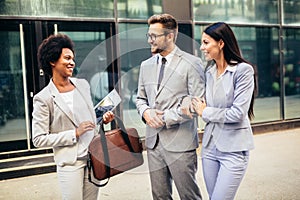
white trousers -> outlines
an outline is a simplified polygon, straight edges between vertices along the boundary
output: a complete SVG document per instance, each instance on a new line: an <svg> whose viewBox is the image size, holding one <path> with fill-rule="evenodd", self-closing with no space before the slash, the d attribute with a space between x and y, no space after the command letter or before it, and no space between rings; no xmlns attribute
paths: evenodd
<svg viewBox="0 0 300 200"><path fill-rule="evenodd" d="M91 183L88 180L88 171L86 165L86 160L78 160L74 165L70 166L71 165L63 166L64 167L57 166L57 171L59 183L61 189L62 199L65 200L97 200L99 188L95 186Z"/></svg>

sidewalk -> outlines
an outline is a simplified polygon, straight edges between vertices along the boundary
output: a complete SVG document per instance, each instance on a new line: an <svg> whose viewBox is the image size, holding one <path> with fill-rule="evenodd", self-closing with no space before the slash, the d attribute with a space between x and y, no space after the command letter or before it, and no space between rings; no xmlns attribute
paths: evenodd
<svg viewBox="0 0 300 200"><path fill-rule="evenodd" d="M300 128L282 131L256 135L254 136L256 149L250 152L250 160L249 167L237 194L236 200L296 200L300 198ZM0 181L0 200L17 200L21 199L28 200L53 200L60 199L56 175L54 172L49 174L39 175L21 178ZM147 169L147 161L142 166L128 172L119 175L110 179L108 185L100 189L101 200L151 200L150 184ZM204 200L208 199L203 180L201 168L201 160L199 156L199 169L197 176L199 184ZM179 200L178 196L174 186L174 199Z"/></svg>

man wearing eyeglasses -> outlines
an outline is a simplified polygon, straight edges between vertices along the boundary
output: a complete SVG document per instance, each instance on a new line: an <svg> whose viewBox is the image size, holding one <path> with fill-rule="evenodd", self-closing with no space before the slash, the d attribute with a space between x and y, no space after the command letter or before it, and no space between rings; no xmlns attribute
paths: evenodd
<svg viewBox="0 0 300 200"><path fill-rule="evenodd" d="M194 56L179 49L175 44L178 32L178 24L175 18L169 14L153 15L148 20L149 29L146 35L149 43L151 47L152 57L142 62L140 70L137 99L136 102L137 109L143 120L146 124L146 144L151 184L153 199L167 200L172 199L172 182L174 181L176 187L179 195L182 200L186 200L201 199L201 194L196 180L197 162L197 158L196 149L199 143L198 139L196 119L188 119L183 117L180 110L182 98L186 96L195 96L202 97L204 93L204 69L200 58Z"/></svg>

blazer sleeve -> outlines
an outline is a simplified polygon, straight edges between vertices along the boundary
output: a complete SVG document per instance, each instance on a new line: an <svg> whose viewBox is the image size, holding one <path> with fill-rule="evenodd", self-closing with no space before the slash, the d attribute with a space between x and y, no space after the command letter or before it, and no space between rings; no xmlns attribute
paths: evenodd
<svg viewBox="0 0 300 200"><path fill-rule="evenodd" d="M137 110L139 114L142 118L143 122L146 123L143 117L143 113L146 112L144 111L150 108L148 100L148 97L146 92L145 81L143 80L144 78L144 68L145 62L142 62L141 64L139 76L138 85L138 89L137 93L136 104Z"/></svg>
<svg viewBox="0 0 300 200"><path fill-rule="evenodd" d="M186 81L187 87L187 92L182 98L186 96L190 96L192 97L196 96L199 97L203 97L205 93L205 82L204 67L200 58L187 54L185 54L184 61L186 62L186 66L181 66L183 67L187 67ZM176 125L184 123L188 121L189 121L193 120L182 115L180 107L180 102L178 105L170 109L166 110L164 115L167 129L168 128L170 128L174 125Z"/></svg>
<svg viewBox="0 0 300 200"><path fill-rule="evenodd" d="M34 146L39 147L48 147L63 146L67 146L76 144L77 140L76 142L75 128L71 126L68 129L70 130L66 130L59 132L51 132L51 128L50 127L53 122L52 119L54 119L50 116L53 115L53 109L51 109L51 105L47 103L45 99L40 97L40 95L36 95L33 100L32 127L32 139Z"/></svg>
<svg viewBox="0 0 300 200"><path fill-rule="evenodd" d="M206 122L229 123L239 123L243 121L247 116L251 100L252 95L254 88L254 71L252 67L246 63L242 63L237 66L237 70L233 76L234 81L233 88L234 86L233 99L231 106L229 107L223 106L225 107L213 107L207 106L203 111L202 115L202 119ZM230 85L229 83L225 83L226 85ZM228 98L227 96L223 98Z"/></svg>

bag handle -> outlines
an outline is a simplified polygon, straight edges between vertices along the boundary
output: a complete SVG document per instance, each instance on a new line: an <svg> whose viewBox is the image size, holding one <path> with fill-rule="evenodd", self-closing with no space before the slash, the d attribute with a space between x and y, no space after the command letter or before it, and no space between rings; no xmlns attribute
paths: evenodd
<svg viewBox="0 0 300 200"><path fill-rule="evenodd" d="M103 187L103 186L107 185L108 182L110 177L110 161L108 152L107 143L105 135L104 127L103 126L103 121L100 125L99 134L100 132L101 138L101 144L103 152L106 174L108 178L106 182L102 184L98 184L92 181L91 178L91 172L92 164L90 160L90 153L88 153L88 161L87 165L88 169L88 180L95 185L99 187ZM123 122L119 117L115 115L114 121L116 121L118 126L121 130L121 133L122 137L124 140L130 151L130 152L134 153L134 152L133 148L129 139L129 137Z"/></svg>
<svg viewBox="0 0 300 200"><path fill-rule="evenodd" d="M117 121L117 124L120 129L121 129L121 133L124 140L130 151L130 152L134 153L134 150L129 139L129 137L126 129L123 122L120 118L121 117L119 117L115 115L115 119L113 120Z"/></svg>

